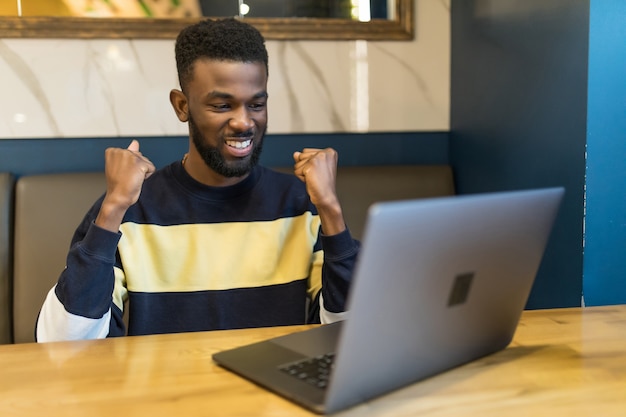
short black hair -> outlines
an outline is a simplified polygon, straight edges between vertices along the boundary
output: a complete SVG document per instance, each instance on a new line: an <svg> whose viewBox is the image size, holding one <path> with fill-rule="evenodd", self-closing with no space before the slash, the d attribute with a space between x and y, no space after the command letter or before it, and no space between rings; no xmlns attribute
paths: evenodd
<svg viewBox="0 0 626 417"><path fill-rule="evenodd" d="M268 55L265 45L265 40L259 31L254 27L235 18L227 18L223 19L206 19L183 29L176 38L175 53L179 83L183 91L187 83L192 79L194 62L199 59L206 58L213 60L251 63L256 62L263 62L268 72Z"/></svg>

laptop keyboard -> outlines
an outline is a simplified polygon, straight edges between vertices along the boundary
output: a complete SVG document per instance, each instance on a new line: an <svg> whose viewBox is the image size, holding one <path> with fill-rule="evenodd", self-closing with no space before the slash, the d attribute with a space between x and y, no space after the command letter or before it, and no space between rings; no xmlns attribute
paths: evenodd
<svg viewBox="0 0 626 417"><path fill-rule="evenodd" d="M324 390L327 387L332 369L335 355L333 352L326 354L311 358L307 358L296 362L292 362L286 365L280 366L279 369L287 374L316 387Z"/></svg>

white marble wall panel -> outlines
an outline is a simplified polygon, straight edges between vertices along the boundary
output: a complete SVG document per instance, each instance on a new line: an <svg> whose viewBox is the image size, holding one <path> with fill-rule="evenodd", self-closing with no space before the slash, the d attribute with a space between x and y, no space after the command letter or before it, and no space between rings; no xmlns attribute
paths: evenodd
<svg viewBox="0 0 626 417"><path fill-rule="evenodd" d="M391 132L396 131L444 131L449 129L450 22L449 0L416 0L415 14L416 34L414 41L377 42L355 41L267 41L270 56L269 101L269 133ZM173 52L174 42L167 40L106 40L0 39L0 138L29 138L186 135L188 127L177 120L169 104L169 90L178 87Z"/></svg>

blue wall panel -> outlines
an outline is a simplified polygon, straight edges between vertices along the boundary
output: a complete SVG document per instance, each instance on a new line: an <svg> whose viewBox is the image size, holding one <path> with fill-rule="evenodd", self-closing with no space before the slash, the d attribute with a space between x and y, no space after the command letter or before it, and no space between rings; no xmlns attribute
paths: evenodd
<svg viewBox="0 0 626 417"><path fill-rule="evenodd" d="M592 0L590 15L588 102L587 175L586 209L583 292L586 305L596 305L626 303L626 2L622 0Z"/></svg>
<svg viewBox="0 0 626 417"><path fill-rule="evenodd" d="M305 147L334 147L339 153L339 165L448 164L448 132L396 132L389 133L345 134L271 135L267 135L261 162L269 166L288 166L293 164L292 155L295 150L300 150ZM127 147L132 138L114 138L8 139L0 140L0 171L12 172L15 176L60 172L82 172L104 170L104 152L107 147ZM147 137L139 139L142 153L150 159L158 168L178 159L188 150L188 137Z"/></svg>

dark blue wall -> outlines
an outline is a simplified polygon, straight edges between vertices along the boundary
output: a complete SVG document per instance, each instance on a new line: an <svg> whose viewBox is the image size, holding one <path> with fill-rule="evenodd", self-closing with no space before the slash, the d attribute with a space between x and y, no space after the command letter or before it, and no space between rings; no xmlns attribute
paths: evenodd
<svg viewBox="0 0 626 417"><path fill-rule="evenodd" d="M565 186L566 194L527 306L533 308L580 306L582 292L583 244L583 203L584 199L587 85L587 61L589 18L589 0L500 0L492 2L473 0L452 0L451 17L452 35L451 66L451 114L450 159L456 175L458 193L468 193L553 186Z"/></svg>
<svg viewBox="0 0 626 417"><path fill-rule="evenodd" d="M586 305L597 305L626 303L626 119L626 0L591 0L590 16L587 147L587 185L583 291Z"/></svg>
<svg viewBox="0 0 626 417"><path fill-rule="evenodd" d="M448 132L402 132L395 133L337 134L267 135L262 156L262 163L269 166L288 166L293 164L292 153L305 147L334 147L339 153L339 165L436 164L448 164ZM46 173L99 171L104 169L104 150L108 147L127 147L132 138L114 138L35 139L0 139L0 171L12 173L17 176ZM188 148L188 137L139 137L142 153L153 161L157 167L161 167L173 161L181 158Z"/></svg>

